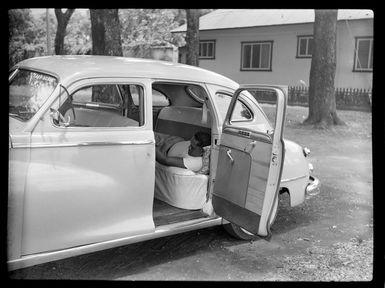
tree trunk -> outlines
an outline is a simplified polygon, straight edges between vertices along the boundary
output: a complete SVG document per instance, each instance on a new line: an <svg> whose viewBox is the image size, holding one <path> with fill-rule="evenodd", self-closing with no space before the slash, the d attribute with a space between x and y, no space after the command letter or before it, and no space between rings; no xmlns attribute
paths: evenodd
<svg viewBox="0 0 385 288"><path fill-rule="evenodd" d="M105 51L105 36L104 15L104 10L100 9L90 9L91 26L92 46L92 54L95 55L104 55Z"/></svg>
<svg viewBox="0 0 385 288"><path fill-rule="evenodd" d="M55 54L57 55L61 55L65 54L64 47L64 40L66 33L66 28L68 24L70 18L75 10L76 9L67 9L65 13L64 12L63 14L61 9L54 9L57 20L57 30L55 38Z"/></svg>
<svg viewBox="0 0 385 288"><path fill-rule="evenodd" d="M121 30L119 18L118 9L90 9L92 41L92 55L99 55L123 56L121 36ZM128 86L127 85L126 93L127 97L126 101L127 103L128 115L130 116L135 105L133 104L133 100ZM93 87L92 96L93 101L102 101L101 97L98 92L99 87ZM112 93L108 94L113 97Z"/></svg>
<svg viewBox="0 0 385 288"><path fill-rule="evenodd" d="M314 33L314 41L310 73L309 86L309 113L308 118L303 122L306 124L313 124L318 127L323 128L333 125L344 124L338 117L336 112L335 89L334 83L336 67L336 39L337 17L337 10L315 10Z"/></svg>
<svg viewBox="0 0 385 288"><path fill-rule="evenodd" d="M104 12L105 37L105 55L119 56L123 56L122 48L121 33L119 17L118 13L118 9L105 9Z"/></svg>
<svg viewBox="0 0 385 288"><path fill-rule="evenodd" d="M199 66L199 13L199 9L186 9L187 26L186 39L187 54L186 57L186 64L190 65Z"/></svg>

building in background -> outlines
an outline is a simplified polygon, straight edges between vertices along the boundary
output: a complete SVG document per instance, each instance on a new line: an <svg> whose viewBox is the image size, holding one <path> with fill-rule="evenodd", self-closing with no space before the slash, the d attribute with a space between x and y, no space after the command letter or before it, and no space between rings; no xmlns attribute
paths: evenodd
<svg viewBox="0 0 385 288"><path fill-rule="evenodd" d="M308 86L312 53L313 37L314 10L302 10L288 9L284 10L266 9L219 9L200 17L200 53L199 66L227 76L242 84L251 83L278 84L293 86ZM373 73L373 25L374 13L370 10L338 10L337 35L337 63L335 81L335 88L350 88L371 89ZM183 63L185 58L185 49L181 48L179 52L179 61ZM171 32L176 33L186 32L186 25L182 25Z"/></svg>

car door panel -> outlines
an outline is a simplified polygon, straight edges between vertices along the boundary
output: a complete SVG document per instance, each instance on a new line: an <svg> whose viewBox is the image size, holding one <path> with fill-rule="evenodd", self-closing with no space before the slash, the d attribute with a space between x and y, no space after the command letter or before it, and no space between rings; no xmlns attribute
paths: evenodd
<svg viewBox="0 0 385 288"><path fill-rule="evenodd" d="M282 128L284 119L285 93L280 94L277 111L278 119L274 135L255 130L252 121L230 122L231 111L238 96L237 91L231 103L225 120L219 147L218 163L212 199L215 212L227 220L243 228L252 233L267 236L269 219L272 208L277 195L282 167L284 150L282 138Z"/></svg>
<svg viewBox="0 0 385 288"><path fill-rule="evenodd" d="M88 145L69 147L56 147L32 148L28 177L28 184L25 195L23 245L23 255L45 251L49 251L81 245L109 240L151 231L153 227L153 221L151 216L152 206L152 195L147 191L153 191L153 184L151 180L142 183L138 177L136 171L152 171L154 163L150 160L153 155L151 143L138 145L133 144L107 145L92 145L89 140ZM135 163L135 170L124 163Z"/></svg>
<svg viewBox="0 0 385 288"><path fill-rule="evenodd" d="M224 196L235 204L240 205L244 205L246 198L249 179L251 164L251 158L248 154L236 149L221 145L219 149L219 158L217 176L220 179L226 179L229 181L220 181L216 183L217 189L224 192L222 196ZM237 190L237 193L232 192Z"/></svg>
<svg viewBox="0 0 385 288"><path fill-rule="evenodd" d="M22 255L58 250L152 232L155 230L152 213L155 167L155 146L152 128L151 113L146 112L146 121L142 127L55 127L48 111L32 132L31 140L30 165L28 171L24 205ZM150 111L151 101L147 101L146 111ZM144 85L151 87L148 81L143 80Z"/></svg>
<svg viewBox="0 0 385 288"><path fill-rule="evenodd" d="M261 216L267 182L269 169L269 157L271 150L271 144L259 141L257 145L255 140L228 134L224 130L219 151L218 169L216 178L220 180L216 181L215 186L216 191L221 191L221 197L241 207L243 207L256 213ZM250 223L248 228L252 231L257 231L259 224L259 217L253 217L254 221L246 220ZM241 226L244 219L237 219L233 223ZM244 217L250 217L249 213L245 213ZM235 209L243 215L240 211L238 211L243 209ZM217 201L216 196L213 201ZM222 216L226 219L226 215ZM226 179L226 181L221 180Z"/></svg>

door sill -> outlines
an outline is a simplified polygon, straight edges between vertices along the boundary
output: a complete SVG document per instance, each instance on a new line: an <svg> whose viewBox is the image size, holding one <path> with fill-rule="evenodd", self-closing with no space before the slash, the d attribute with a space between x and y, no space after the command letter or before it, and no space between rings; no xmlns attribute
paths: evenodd
<svg viewBox="0 0 385 288"><path fill-rule="evenodd" d="M181 223L190 220L210 217L205 213L200 209L195 210L179 208L171 205L163 201L154 198L153 209L153 220L156 228L160 226L171 224Z"/></svg>
<svg viewBox="0 0 385 288"><path fill-rule="evenodd" d="M19 259L13 260L7 262L9 271L23 268L44 263L77 256L126 245L176 234L194 230L206 228L223 224L222 223L222 218L215 216L200 218L171 224L163 225L156 227L154 231L149 233L127 237L96 243L60 250L48 252L34 254L23 256Z"/></svg>

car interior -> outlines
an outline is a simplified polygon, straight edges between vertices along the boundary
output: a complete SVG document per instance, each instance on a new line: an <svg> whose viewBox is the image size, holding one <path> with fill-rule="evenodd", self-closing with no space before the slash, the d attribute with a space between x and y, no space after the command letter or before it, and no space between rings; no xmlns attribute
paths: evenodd
<svg viewBox="0 0 385 288"><path fill-rule="evenodd" d="M88 127L113 127L136 126L144 125L144 89L139 85L101 85L86 87L74 92L60 107L59 111L70 124L67 126ZM205 115L203 120L203 101L206 96L206 91L199 85L165 82L155 82L152 87L153 99L153 122L154 132L181 137L186 140L190 140L195 133L199 131L211 133L211 119L208 111ZM169 224L209 216L202 211L206 198L209 179L209 175L199 174L187 169L166 166L156 163L154 200L153 213L154 222L156 226ZM205 153L208 160L210 153Z"/></svg>
<svg viewBox="0 0 385 288"><path fill-rule="evenodd" d="M169 167L156 163L155 187L154 196L153 215L155 226L165 225L210 216L201 211L206 200L209 176L197 173L190 170L176 167ZM191 139L194 134L199 131L207 132L211 134L211 119L208 113L207 118L203 121L203 100L206 92L201 87L197 86L168 83L154 83L153 89L169 97L170 106L165 106L154 110L154 132L181 137L186 140Z"/></svg>

